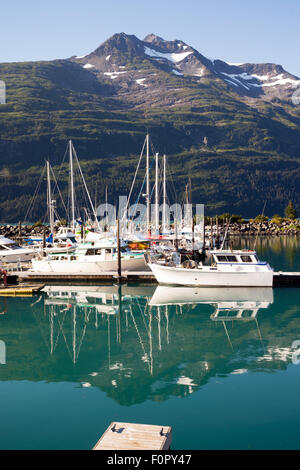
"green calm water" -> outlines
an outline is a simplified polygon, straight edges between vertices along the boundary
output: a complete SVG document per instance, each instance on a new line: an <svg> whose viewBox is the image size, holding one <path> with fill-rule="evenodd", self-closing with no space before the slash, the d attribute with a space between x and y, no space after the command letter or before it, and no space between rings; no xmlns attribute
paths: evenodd
<svg viewBox="0 0 300 470"><path fill-rule="evenodd" d="M174 426L172 449L300 449L300 366L292 363L293 342L300 339L300 290L295 288L259 289L222 289L158 288L154 286L122 286L122 293L116 285L92 288L51 287L46 293L28 298L0 298L0 449L90 449L113 420ZM277 269L300 271L300 242L296 239L259 240L257 248L262 257Z"/></svg>

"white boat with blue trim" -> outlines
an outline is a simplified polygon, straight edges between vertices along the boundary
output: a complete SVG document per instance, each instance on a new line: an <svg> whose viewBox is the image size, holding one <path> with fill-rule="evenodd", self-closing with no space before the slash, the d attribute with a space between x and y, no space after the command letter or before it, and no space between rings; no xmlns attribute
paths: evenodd
<svg viewBox="0 0 300 470"><path fill-rule="evenodd" d="M212 261L211 265L206 265L190 260L181 263L180 255L174 256L172 262L162 264L155 262L150 262L149 265L157 281L162 284L176 285L195 286L242 287L271 287L273 284L273 270L267 262L259 260L255 251L237 250L214 250L210 252Z"/></svg>

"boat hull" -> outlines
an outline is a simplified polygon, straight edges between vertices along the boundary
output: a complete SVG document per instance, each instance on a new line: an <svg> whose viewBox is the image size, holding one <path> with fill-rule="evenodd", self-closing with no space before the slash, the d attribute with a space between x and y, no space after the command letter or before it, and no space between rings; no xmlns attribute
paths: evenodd
<svg viewBox="0 0 300 470"><path fill-rule="evenodd" d="M39 273L72 274L74 275L79 274L94 274L106 272L117 272L118 268L118 264L117 260L103 261L76 261L64 262L57 260L36 260L32 259L32 271ZM143 271L147 270L147 266L143 257L139 258L131 259L122 259L121 267L123 271Z"/></svg>
<svg viewBox="0 0 300 470"><path fill-rule="evenodd" d="M154 263L149 264L149 265L158 282L162 284L194 286L202 286L209 287L213 286L224 287L272 287L273 283L273 270L268 270L259 272L255 271L249 272L219 271L215 269L209 270L189 269L159 265Z"/></svg>

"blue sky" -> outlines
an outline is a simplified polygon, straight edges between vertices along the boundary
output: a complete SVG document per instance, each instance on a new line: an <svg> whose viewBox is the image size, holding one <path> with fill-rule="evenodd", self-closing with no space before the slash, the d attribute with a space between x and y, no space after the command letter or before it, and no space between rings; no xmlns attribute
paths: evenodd
<svg viewBox="0 0 300 470"><path fill-rule="evenodd" d="M170 40L180 39L195 48L204 55L214 59L218 58L234 62L273 62L281 64L290 72L300 76L300 66L298 50L300 42L300 0L252 0L248 2L240 0L107 0L51 0L47 2L40 0L9 0L1 3L0 54L0 62L55 59L85 54L93 50L114 33L123 32L133 34L142 39L147 34L151 32Z"/></svg>

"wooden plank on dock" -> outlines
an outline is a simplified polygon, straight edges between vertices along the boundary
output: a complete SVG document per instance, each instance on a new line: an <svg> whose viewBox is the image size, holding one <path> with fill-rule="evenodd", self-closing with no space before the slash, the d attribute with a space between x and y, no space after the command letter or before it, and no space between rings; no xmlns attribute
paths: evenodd
<svg viewBox="0 0 300 470"><path fill-rule="evenodd" d="M19 272L18 275L19 279L24 280L38 281L43 283L48 282L54 281L56 282L60 281L65 282L81 283L98 282L109 282L116 281L118 278L117 273L112 271L110 272L103 272L95 274L91 274L77 273L78 274L56 273L52 272L46 273L41 273L29 271ZM127 282L131 281L136 282L143 281L152 282L156 282L155 278L152 271L146 271L140 272L136 271L123 271L122 274L121 281Z"/></svg>
<svg viewBox="0 0 300 470"><path fill-rule="evenodd" d="M169 426L147 425L143 424L116 422L112 422L92 450L167 450L170 448L172 437L172 428Z"/></svg>

